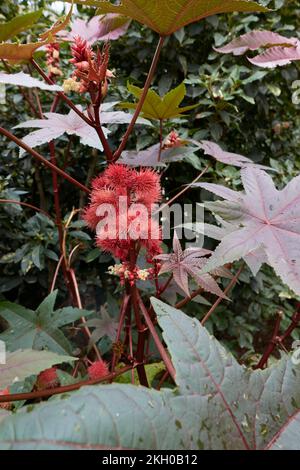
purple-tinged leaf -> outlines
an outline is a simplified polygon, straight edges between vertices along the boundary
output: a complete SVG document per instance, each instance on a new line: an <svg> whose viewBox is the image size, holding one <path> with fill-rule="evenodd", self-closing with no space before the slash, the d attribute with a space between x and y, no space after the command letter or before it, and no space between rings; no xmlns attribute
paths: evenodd
<svg viewBox="0 0 300 470"><path fill-rule="evenodd" d="M268 68L274 68L277 66L289 65L293 61L300 61L300 41L299 46L296 48L278 47L274 47L259 55L253 58L247 58L251 63L258 66Z"/></svg>
<svg viewBox="0 0 300 470"><path fill-rule="evenodd" d="M5 72L0 72L0 83L31 88L38 88L44 90L56 92L63 91L62 87L55 85L49 85L40 80L32 77L28 74L21 72L13 74L3 73Z"/></svg>
<svg viewBox="0 0 300 470"><path fill-rule="evenodd" d="M253 51L263 47L284 46L289 46L293 49L299 45L299 40L296 38L287 38L274 32L263 30L264 31L254 30L239 37L235 39L226 45L222 47L218 48L213 48L218 52L227 54L228 53L232 53L235 55L242 55L249 50Z"/></svg>
<svg viewBox="0 0 300 470"><path fill-rule="evenodd" d="M162 262L162 266L159 274L170 272L172 272L174 281L183 290L186 295L190 296L189 287L189 276L191 276L204 290L214 294L223 298L227 298L213 277L207 273L201 275L201 271L208 262L206 256L211 254L211 251L200 248L190 248L183 251L179 239L175 230L173 241L173 253L169 254L164 254L156 256L156 259Z"/></svg>
<svg viewBox="0 0 300 470"><path fill-rule="evenodd" d="M93 148L97 148L102 152L103 148L97 133L94 128L93 128L86 123L72 110L66 115L55 113L45 113L45 119L27 121L16 126L16 128L30 128L37 127L40 129L29 134L23 138L23 142L32 147L35 147L41 145L61 136L65 133L69 135L76 135L80 137L80 141L83 145L87 145ZM106 128L102 128L106 136L107 136L109 132ZM20 155L22 155L25 151L20 148ZM78 106L78 110L82 111L82 107Z"/></svg>
<svg viewBox="0 0 300 470"><path fill-rule="evenodd" d="M124 151L118 163L136 167L141 166L154 167L163 167L167 165L165 164L181 161L188 156L192 154L196 150L192 147L186 147L184 146L180 147L166 148L162 150L160 155L160 144L155 144L147 149L139 151Z"/></svg>
<svg viewBox="0 0 300 470"><path fill-rule="evenodd" d="M214 49L222 53L232 53L235 55L241 55L249 50L253 51L262 48L266 49L265 51L253 58L247 58L251 63L258 66L268 68L274 68L277 66L281 66L286 65L294 61L300 60L300 42L297 37L287 38L276 33L268 31L252 31L232 41L224 47Z"/></svg>
<svg viewBox="0 0 300 470"><path fill-rule="evenodd" d="M19 124L14 128L38 128L40 129L32 132L22 139L29 146L34 147L41 145L59 137L66 133L69 135L76 135L80 137L80 141L83 145L87 145L102 151L103 148L98 135L94 128L85 123L72 109L67 115L56 113L44 113L45 119L40 119L30 120ZM103 110L100 114L100 119L102 124L126 124L130 122L132 118L131 114L120 111L105 111L111 109L116 103L105 103L102 107ZM150 121L140 118L137 123L145 125L151 125ZM106 128L102 126L103 131L106 137L110 131ZM24 150L20 148L20 155L24 154ZM78 109L82 112L82 107L78 105Z"/></svg>
<svg viewBox="0 0 300 470"><path fill-rule="evenodd" d="M214 268L239 259L249 255L258 257L257 267L262 262L261 251L256 251L263 249L270 264L281 278L296 294L300 295L300 259L299 255L300 237L300 176L296 177L281 192L276 189L270 176L266 173L254 167L249 167L242 170L242 178L245 192L237 193L241 199L233 204L240 206L238 211L229 212L230 206L227 206L226 220L237 225L234 231L224 236L220 244L205 267L203 272L207 272ZM223 204L210 203L210 207L218 214L224 210ZM218 193L213 185L206 184L205 188ZM225 216L222 212L221 217Z"/></svg>
<svg viewBox="0 0 300 470"><path fill-rule="evenodd" d="M220 226L213 225L205 223L205 224L190 223L184 224L181 226L192 231L196 233L200 233L206 236L215 240L221 241L225 236L230 234L234 232L239 228L237 224L229 223L220 217L216 216L217 221L222 225ZM259 248L255 250L244 256L244 259L255 277L260 270L262 265L268 262L268 259L265 252L263 248ZM224 267L220 268L217 268L217 274L221 277L227 277L224 274ZM223 275L222 273L218 274L219 269L223 270ZM213 270L212 273L213 275L216 270ZM229 276L229 272L227 272L228 276Z"/></svg>
<svg viewBox="0 0 300 470"><path fill-rule="evenodd" d="M271 168L254 163L252 160L242 155L229 152L225 151L217 144L213 142L204 140L199 142L195 140L189 140L203 150L205 154L211 156L217 160L225 164L231 165L243 168L249 166L255 166L264 169L270 170Z"/></svg>
<svg viewBox="0 0 300 470"><path fill-rule="evenodd" d="M239 194L235 191L234 191L229 188L217 184L207 183L195 183L190 187L195 188L199 187L201 188L209 191L229 201L234 202L239 202L240 198Z"/></svg>
<svg viewBox="0 0 300 470"><path fill-rule="evenodd" d="M85 40L92 46L97 41L107 41L116 40L127 32L131 20L121 15L113 14L108 14L106 15L94 16L91 20L87 21L78 18L73 21L71 25L71 31L62 31L58 34L65 40L73 41L75 37L79 36Z"/></svg>

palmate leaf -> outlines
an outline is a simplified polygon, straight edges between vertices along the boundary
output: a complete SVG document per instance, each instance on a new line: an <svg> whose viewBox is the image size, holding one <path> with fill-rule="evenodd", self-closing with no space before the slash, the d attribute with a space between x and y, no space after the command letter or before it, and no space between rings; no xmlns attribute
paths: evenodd
<svg viewBox="0 0 300 470"><path fill-rule="evenodd" d="M188 296L190 295L189 288L189 276L193 278L205 291L212 293L223 298L227 298L213 277L207 273L202 275L201 271L208 262L206 256L211 254L211 251L200 248L189 248L183 251L179 240L176 231L174 232L173 247L173 252L170 254L164 254L156 256L155 259L159 260L162 264L159 274L161 274L169 272L173 274L173 278L175 282L183 291ZM224 272L214 273L218 275L227 274L224 269Z"/></svg>
<svg viewBox="0 0 300 470"><path fill-rule="evenodd" d="M226 45L220 48L215 48L216 51L222 53L232 53L235 55L241 55L249 50L253 51L262 48L266 50L253 58L248 58L249 61L255 65L268 68L273 68L277 66L282 66L290 63L294 61L300 60L300 43L299 39L294 37L288 38L270 31L261 31L257 30L243 35L235 39Z"/></svg>
<svg viewBox="0 0 300 470"><path fill-rule="evenodd" d="M29 28L36 23L42 14L43 9L39 9L39 10L21 15L17 16L11 20L5 23L0 23L0 42L5 41L12 38L23 31Z"/></svg>
<svg viewBox="0 0 300 470"><path fill-rule="evenodd" d="M207 331L200 323L154 298L152 302L176 371L176 380L178 388L174 391L166 389L160 392L146 388L117 384L86 387L63 399L57 398L35 407L33 411L20 412L3 420L0 424L0 449L74 449L129 449L178 450L197 449L230 450L266 449L281 444L291 425L294 435L291 444L300 450L300 425L297 416L300 400L300 367L293 364L288 356L283 357L274 367L261 371L251 371L240 365ZM285 439L285 444L288 449L290 444Z"/></svg>
<svg viewBox="0 0 300 470"><path fill-rule="evenodd" d="M9 328L0 334L0 340L4 341L7 347L10 351L14 351L20 348L25 349L30 348L38 350L47 349L62 354L71 354L72 350L71 345L63 333L59 328L74 322L82 317L91 315L93 312L71 307L63 308L55 311L54 306L57 295L57 290L48 296L40 305L35 312L22 306L6 301L0 302L0 316L8 322Z"/></svg>
<svg viewBox="0 0 300 470"><path fill-rule="evenodd" d="M247 157L243 156L244 155L236 154L231 152L225 151L217 144L215 142L209 141L204 140L199 142L193 139L188 140L199 148L204 151L205 154L211 156L216 160L225 164L226 164L242 168L249 166L255 166L262 169L266 169L270 170L271 168L261 165L257 164ZM196 184L191 187L197 187L197 184Z"/></svg>
<svg viewBox="0 0 300 470"><path fill-rule="evenodd" d="M161 97L152 89L149 90L141 112L142 116L147 119L162 120L171 119L182 116L184 113L197 107L198 105L193 105L180 108L180 105L186 94L186 88L183 82L177 87ZM128 83L128 89L131 94L133 94L138 101L141 97L143 89ZM120 104L120 107L128 109L136 109L137 103L124 102Z"/></svg>
<svg viewBox="0 0 300 470"><path fill-rule="evenodd" d="M49 38L49 40L41 41L34 43L21 44L17 43L0 43L0 59L3 59L11 61L15 61L30 60L36 50L49 43L54 39Z"/></svg>
<svg viewBox="0 0 300 470"><path fill-rule="evenodd" d="M83 145L87 145L102 151L103 147L96 131L84 121L71 109L70 112L66 115L58 113L44 113L46 119L30 120L19 124L14 128L39 128L39 129L30 133L23 138L23 142L32 147L35 147L51 141L60 137L65 133L69 135L76 135L80 137L80 141ZM108 135L109 131L103 127L103 131L106 136ZM20 148L20 155L24 154L26 151ZM77 107L81 112L82 110L81 106Z"/></svg>
<svg viewBox="0 0 300 470"><path fill-rule="evenodd" d="M87 21L78 18L73 21L71 25L71 31L61 31L58 35L62 37L65 40L74 41L75 36L79 36L91 45L92 45L97 41L107 41L116 40L125 34L130 24L130 19L123 16L112 14L96 16Z"/></svg>
<svg viewBox="0 0 300 470"><path fill-rule="evenodd" d="M0 422L6 418L10 415L10 411L3 409L0 408Z"/></svg>
<svg viewBox="0 0 300 470"><path fill-rule="evenodd" d="M78 360L76 358L57 354L50 351L37 351L30 349L23 350L19 350L7 354L6 360L6 364L0 366L0 390L5 388L11 385L15 382L20 382L32 375L37 375L42 371L49 368L54 365Z"/></svg>
<svg viewBox="0 0 300 470"><path fill-rule="evenodd" d="M239 259L251 254L260 248L265 252L268 262L282 279L296 294L300 295L300 260L299 256L300 236L300 176L293 178L287 186L280 191L276 189L271 177L265 172L254 167L247 167L241 171L245 192L236 192L218 185L203 183L198 185L222 197L226 201L206 204L208 208L234 226L232 231L223 237L220 244L205 267L203 272Z"/></svg>
<svg viewBox="0 0 300 470"><path fill-rule="evenodd" d="M147 26L161 35L166 36L171 34L186 25L200 20L200 19L220 13L225 13L237 11L244 12L249 12L258 11L264 12L269 10L253 1L241 0L121 0L119 5L115 5L108 0L75 0L76 4L88 5L98 7L97 13L101 14L110 13L115 13L127 16ZM73 0L64 0L70 2Z"/></svg>
<svg viewBox="0 0 300 470"><path fill-rule="evenodd" d="M44 90L56 92L59 91L63 91L63 88L57 85L50 85L38 79L33 77L30 75L23 72L12 74L5 73L0 71L0 83L26 87L31 88L38 88Z"/></svg>
<svg viewBox="0 0 300 470"><path fill-rule="evenodd" d="M75 135L79 137L81 144L103 151L103 147L97 133L94 128L90 126L84 121L72 109L68 114L54 113L49 112L44 114L46 119L38 119L26 121L15 126L15 128L38 128L38 130L31 132L21 140L31 147L35 147L44 144L60 137L65 133L69 135ZM100 117L102 124L126 124L130 122L132 118L131 114L120 111L107 111L117 103L113 102L102 105L102 110ZM151 123L143 118L139 118L137 124L151 125ZM106 137L110 131L102 125L103 131ZM20 148L20 156L26 151ZM80 105L76 107L82 112L82 108Z"/></svg>
<svg viewBox="0 0 300 470"><path fill-rule="evenodd" d="M144 150L136 150L124 151L121 157L117 163L124 164L135 167L141 166L146 167L165 167L169 163L173 163L181 161L194 154L195 148L182 146L181 147L165 148L160 152L160 144L156 144Z"/></svg>
<svg viewBox="0 0 300 470"><path fill-rule="evenodd" d="M118 322L113 318L109 314L105 308L103 307L101 310L100 318L94 318L86 322L87 326L94 328L94 330L92 333L89 344L90 347L98 342L102 338L106 336L113 342L117 339L116 338L118 327Z"/></svg>
<svg viewBox="0 0 300 470"><path fill-rule="evenodd" d="M8 60L13 62L17 62L25 60L30 60L36 50L49 43L54 42L55 35L68 25L70 20L73 8L73 4L68 14L60 19L48 30L40 35L40 40L34 43L21 44L17 43L10 43L0 42L0 59Z"/></svg>

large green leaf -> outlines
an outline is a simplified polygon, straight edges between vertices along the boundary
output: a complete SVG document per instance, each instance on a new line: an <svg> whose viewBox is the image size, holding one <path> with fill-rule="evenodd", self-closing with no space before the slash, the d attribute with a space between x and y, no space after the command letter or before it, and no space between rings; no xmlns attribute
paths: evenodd
<svg viewBox="0 0 300 470"><path fill-rule="evenodd" d="M57 290L48 296L40 305L35 312L22 306L9 302L0 302L0 316L4 318L9 324L9 328L0 335L0 339L6 343L8 349L11 351L21 348L44 349L48 349L61 354L71 354L72 350L71 345L63 333L59 328L76 321L82 317L91 315L93 312L71 307L68 307L54 311L54 306L57 294Z"/></svg>
<svg viewBox="0 0 300 470"><path fill-rule="evenodd" d="M43 10L40 9L36 11L24 14L24 15L17 16L11 20L5 23L0 23L0 41L5 41L12 38L21 32L27 29L36 23L42 14Z"/></svg>
<svg viewBox="0 0 300 470"><path fill-rule="evenodd" d="M66 362L74 361L78 359L72 357L59 355L49 351L36 351L29 349L25 350L20 350L7 354L6 364L0 366L0 390L4 389L16 381L21 382L27 377L37 374L44 370L49 368L55 364Z"/></svg>
<svg viewBox="0 0 300 470"><path fill-rule="evenodd" d="M120 5L115 5L107 0L75 0L74 3L98 7L97 14L115 13L127 16L136 20L152 29L162 35L169 35L186 25L197 21L203 18L220 13L239 11L243 12L260 11L267 11L266 8L253 1L241 0L121 0ZM70 2L73 0L64 0Z"/></svg>
<svg viewBox="0 0 300 470"><path fill-rule="evenodd" d="M300 445L299 444L299 438L300 416L300 411L296 411L295 415L291 416L288 422L285 427L280 430L273 438L268 447L268 449L273 450L299 450Z"/></svg>
<svg viewBox="0 0 300 470"><path fill-rule="evenodd" d="M168 92L167 94L161 97L152 89L149 90L141 112L142 116L148 119L163 120L179 117L184 113L198 106L198 104L184 107L179 107L186 94L186 88L183 82L182 84ZM142 95L143 89L128 83L128 89L131 94L133 94L138 101ZM130 109L134 109L137 107L137 103L132 103L126 102L119 105L123 108Z"/></svg>
<svg viewBox="0 0 300 470"><path fill-rule="evenodd" d="M3 409L0 408L0 422L10 415L10 411Z"/></svg>
<svg viewBox="0 0 300 470"><path fill-rule="evenodd" d="M272 446L272 441L287 425L299 410L300 396L300 369L286 356L273 367L263 371L250 371L240 365L196 320L153 298L153 304L176 370L177 390L164 390L159 392L141 387L117 384L86 387L64 399L57 398L38 406L31 412L20 412L3 420L0 426L0 449L111 449L115 448L134 449L264 449ZM300 441L300 427L298 422L293 429L295 436L293 442Z"/></svg>

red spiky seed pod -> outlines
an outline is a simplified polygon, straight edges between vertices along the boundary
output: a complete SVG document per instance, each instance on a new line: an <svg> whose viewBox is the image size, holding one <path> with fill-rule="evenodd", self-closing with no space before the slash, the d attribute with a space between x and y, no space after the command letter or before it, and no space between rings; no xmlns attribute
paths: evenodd
<svg viewBox="0 0 300 470"><path fill-rule="evenodd" d="M38 375L37 379L36 386L38 390L44 390L54 388L59 386L59 380L57 375L57 371L55 367L53 367L43 371Z"/></svg>
<svg viewBox="0 0 300 470"><path fill-rule="evenodd" d="M2 402L1 404L0 402L0 407L1 409L10 410L12 406L12 403L8 402ZM0 396L3 395L1 396L5 395L9 395L10 393L9 388L7 388L0 391Z"/></svg>
<svg viewBox="0 0 300 470"><path fill-rule="evenodd" d="M106 362L102 360L100 360L95 362L90 366L88 368L88 374L90 379L93 380L101 379L109 374L109 371L108 366Z"/></svg>

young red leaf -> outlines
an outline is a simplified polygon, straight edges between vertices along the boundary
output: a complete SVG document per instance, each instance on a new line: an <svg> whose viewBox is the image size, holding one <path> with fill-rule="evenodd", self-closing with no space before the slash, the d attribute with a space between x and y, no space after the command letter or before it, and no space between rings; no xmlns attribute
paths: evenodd
<svg viewBox="0 0 300 470"><path fill-rule="evenodd" d="M189 276L191 276L199 285L203 287L203 290L210 292L222 298L226 298L225 294L222 291L213 277L209 273L201 274L202 269L203 269L209 260L205 257L211 254L211 251L200 248L189 248L183 251L179 239L175 230L173 242L173 253L160 255L156 256L156 259L162 261L162 267L160 271L160 275L167 272L172 272L174 280L179 287L183 290L186 295L190 296L189 287Z"/></svg>

